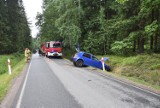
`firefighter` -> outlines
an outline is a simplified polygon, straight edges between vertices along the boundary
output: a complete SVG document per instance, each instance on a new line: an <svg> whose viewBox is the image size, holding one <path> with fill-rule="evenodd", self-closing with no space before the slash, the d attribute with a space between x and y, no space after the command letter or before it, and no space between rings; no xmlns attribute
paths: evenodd
<svg viewBox="0 0 160 108"><path fill-rule="evenodd" d="M25 60L27 63L30 59L31 55L31 51L27 48L25 50Z"/></svg>

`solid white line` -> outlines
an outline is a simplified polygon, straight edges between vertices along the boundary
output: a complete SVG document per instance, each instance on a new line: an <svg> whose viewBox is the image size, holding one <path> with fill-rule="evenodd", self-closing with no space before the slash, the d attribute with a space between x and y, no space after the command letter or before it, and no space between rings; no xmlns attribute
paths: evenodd
<svg viewBox="0 0 160 108"><path fill-rule="evenodd" d="M29 72L31 66L31 62L30 64L27 72L26 78L25 76L25 81L24 81L22 89L17 103L16 108L20 108L22 100L24 94L25 86L26 88L26 83L28 78Z"/></svg>
<svg viewBox="0 0 160 108"><path fill-rule="evenodd" d="M101 76L106 77L108 78L116 81L124 84L128 86L130 86L136 88L145 92L147 92L156 96L160 96L160 95L151 91L143 89L143 88L136 86L132 84L129 84L123 81L113 78L110 77L106 75L99 73Z"/></svg>

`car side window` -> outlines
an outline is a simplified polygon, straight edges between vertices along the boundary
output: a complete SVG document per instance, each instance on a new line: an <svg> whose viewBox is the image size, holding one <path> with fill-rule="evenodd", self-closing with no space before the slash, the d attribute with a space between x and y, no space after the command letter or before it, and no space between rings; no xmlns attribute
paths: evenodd
<svg viewBox="0 0 160 108"><path fill-rule="evenodd" d="M92 59L98 61L100 61L94 56L92 56Z"/></svg>
<svg viewBox="0 0 160 108"><path fill-rule="evenodd" d="M91 59L91 55L86 53L84 53L83 56L87 58Z"/></svg>

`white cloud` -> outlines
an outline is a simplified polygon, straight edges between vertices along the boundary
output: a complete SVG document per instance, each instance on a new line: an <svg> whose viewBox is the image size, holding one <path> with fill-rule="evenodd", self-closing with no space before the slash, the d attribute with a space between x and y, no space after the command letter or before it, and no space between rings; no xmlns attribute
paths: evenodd
<svg viewBox="0 0 160 108"><path fill-rule="evenodd" d="M40 0L23 0L24 7L27 15L28 20L31 24L30 27L31 25L30 29L31 28L32 37L36 37L36 36L38 32L38 30L35 25L36 21L35 19L37 14L37 12L43 13L42 12L42 2L44 1Z"/></svg>

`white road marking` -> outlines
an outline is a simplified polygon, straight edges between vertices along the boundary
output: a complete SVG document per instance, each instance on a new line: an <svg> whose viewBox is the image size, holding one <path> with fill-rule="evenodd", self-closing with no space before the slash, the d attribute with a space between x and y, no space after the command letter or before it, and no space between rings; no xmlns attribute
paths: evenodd
<svg viewBox="0 0 160 108"><path fill-rule="evenodd" d="M20 108L22 100L24 94L25 86L26 88L26 83L28 78L29 72L31 66L31 62L30 64L27 72L26 78L25 76L25 81L24 81L22 89L17 103L16 108Z"/></svg>

